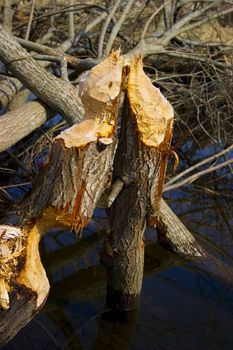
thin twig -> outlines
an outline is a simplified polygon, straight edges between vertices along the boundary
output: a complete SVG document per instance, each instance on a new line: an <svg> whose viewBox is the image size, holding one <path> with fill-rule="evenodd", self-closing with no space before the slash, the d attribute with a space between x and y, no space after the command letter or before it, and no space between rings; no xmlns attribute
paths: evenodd
<svg viewBox="0 0 233 350"><path fill-rule="evenodd" d="M25 40L28 40L29 38L31 27L34 14L35 5L35 1L37 0L32 0L31 4L30 15L28 23L27 30L25 36Z"/></svg>
<svg viewBox="0 0 233 350"><path fill-rule="evenodd" d="M182 186L192 183L202 176L222 168L232 163L233 163L233 159L231 159L217 165L204 170L190 176L181 181L170 186L164 186L163 192L167 192L168 191L173 190Z"/></svg>
<svg viewBox="0 0 233 350"><path fill-rule="evenodd" d="M189 54L178 51L161 50L161 52L159 53L164 54L170 56L179 58L192 60L201 62L206 63L210 63L214 65L214 66L218 66L224 68L233 69L233 65L231 64L219 62L203 55L205 57L201 57L197 55ZM156 50L155 51L156 54L160 52ZM151 54L154 52L150 51L150 55Z"/></svg>
<svg viewBox="0 0 233 350"><path fill-rule="evenodd" d="M158 14L162 11L165 6L169 4L172 0L168 0L168 1L164 3L158 8L156 10L149 18L145 25L141 36L141 40L143 40L144 39L147 32L149 26L151 22L155 17Z"/></svg>
<svg viewBox="0 0 233 350"><path fill-rule="evenodd" d="M163 34L161 41L163 45L164 45L168 44L171 40L172 39L178 35L179 35L185 31L184 28L185 24L186 24L200 16L204 14L213 7L214 7L223 1L221 0L216 0L201 9L195 11L189 14L184 17L179 21L173 25L170 29ZM198 23L197 21L194 25ZM208 16L207 19L208 21Z"/></svg>
<svg viewBox="0 0 233 350"><path fill-rule="evenodd" d="M113 203L118 195L122 189L124 185L124 182L119 179L118 179L113 183L111 191L108 197L107 203L107 207L110 208Z"/></svg>
<svg viewBox="0 0 233 350"><path fill-rule="evenodd" d="M168 186L175 182L182 177L186 175L196 169L203 165L212 161L214 161L219 158L223 155L233 150L233 145L230 145L229 147L207 158L197 163L179 174L174 177L165 184L165 186Z"/></svg>
<svg viewBox="0 0 233 350"><path fill-rule="evenodd" d="M70 11L69 14L69 39L72 40L73 40L75 32L74 27L74 12L75 11ZM74 10L73 6L74 4L74 0L70 0L70 8L71 6L73 10Z"/></svg>
<svg viewBox="0 0 233 350"><path fill-rule="evenodd" d="M204 19L194 23L186 26L180 29L180 31L175 35L179 35L191 30L195 28L199 27L204 24L218 18L231 13L233 12L233 7L222 11L217 12L214 16L213 14L210 16L205 16Z"/></svg>
<svg viewBox="0 0 233 350"><path fill-rule="evenodd" d="M98 58L101 58L103 53L103 46L104 40L108 26L110 22L113 17L115 12L120 4L121 0L117 0L111 11L108 16L102 29L100 36L98 48Z"/></svg>
<svg viewBox="0 0 233 350"><path fill-rule="evenodd" d="M11 188L13 188L23 186L30 185L33 183L31 182L23 182L25 183L21 183L12 185L0 186L0 190Z"/></svg>

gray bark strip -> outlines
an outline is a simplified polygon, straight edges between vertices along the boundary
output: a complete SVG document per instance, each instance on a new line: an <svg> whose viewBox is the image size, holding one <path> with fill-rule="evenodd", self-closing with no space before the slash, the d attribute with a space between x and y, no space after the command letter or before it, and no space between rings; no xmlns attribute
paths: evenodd
<svg viewBox="0 0 233 350"><path fill-rule="evenodd" d="M7 67L14 75L17 78L34 93L45 103L59 113L64 116L68 123L72 124L79 121L83 118L83 108L77 91L70 83L55 77L38 64L28 52L22 48L16 40L0 26L0 57Z"/></svg>
<svg viewBox="0 0 233 350"><path fill-rule="evenodd" d="M44 123L47 119L48 114L48 110L42 104L38 102L29 102L21 107L0 117L0 152L2 152L16 143L29 134Z"/></svg>

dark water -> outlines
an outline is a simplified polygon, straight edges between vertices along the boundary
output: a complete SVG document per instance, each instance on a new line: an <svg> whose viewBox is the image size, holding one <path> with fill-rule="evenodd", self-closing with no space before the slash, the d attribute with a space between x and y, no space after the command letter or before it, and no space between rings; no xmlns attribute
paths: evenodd
<svg viewBox="0 0 233 350"><path fill-rule="evenodd" d="M128 349L204 350L233 349L233 285L210 275L205 269L185 261L157 245L155 232L149 231L147 237L145 271L140 306L137 312L126 315L122 314L114 315L105 307L105 298L106 276L104 268L99 264L99 259L106 222L104 210L97 210L94 218L84 231L83 237L80 241L72 232L52 232L44 236L40 246L43 260L51 285L51 292L47 302L39 314L6 346L4 350L21 349ZM232 176L228 167L216 173L207 175L196 183L165 194L170 204L186 225L204 239L210 250L228 264L233 263L233 205ZM204 155L211 154L214 150L208 147L203 151L196 152L191 161L195 162ZM233 271L229 267L227 280L233 282ZM215 195L208 195L206 188L214 188ZM188 165L188 160L183 159L180 170Z"/></svg>

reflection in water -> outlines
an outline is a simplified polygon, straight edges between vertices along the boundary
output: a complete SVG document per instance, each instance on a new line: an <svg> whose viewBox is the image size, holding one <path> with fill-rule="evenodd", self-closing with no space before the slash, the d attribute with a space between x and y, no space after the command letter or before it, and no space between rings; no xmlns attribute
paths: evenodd
<svg viewBox="0 0 233 350"><path fill-rule="evenodd" d="M231 197L218 195L210 196L206 190L214 181L215 193L230 193L230 184L223 168L219 173L211 174L195 183L182 189L166 193L166 198L187 226L198 235L214 256L218 259L219 266L213 265L209 266L201 261L186 261L160 247L156 242L156 234L152 231L148 231L147 238L144 282L139 310L133 314L112 314L105 306L106 273L103 267L98 263L106 222L103 212L97 210L96 217L84 231L84 237L80 240L71 232L51 232L43 238L41 248L43 259L51 284L51 292L47 303L38 315L6 346L4 350L23 349L121 349L162 349L217 350L221 349L233 350L233 290L232 286L233 244L233 232L232 225L233 202ZM186 167L185 158L181 166ZM221 273L216 273L221 265ZM206 272L207 268L212 275ZM222 278L217 280L216 275Z"/></svg>

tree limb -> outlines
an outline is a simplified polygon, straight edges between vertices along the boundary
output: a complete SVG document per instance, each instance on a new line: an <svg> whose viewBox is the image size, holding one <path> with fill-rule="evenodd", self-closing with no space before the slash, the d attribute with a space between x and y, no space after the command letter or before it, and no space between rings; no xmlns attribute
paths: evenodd
<svg viewBox="0 0 233 350"><path fill-rule="evenodd" d="M46 104L64 116L68 123L72 124L83 119L83 110L77 90L69 83L65 81L55 77L49 73L36 62L20 45L15 39L0 26L0 57L6 65L9 70L26 86L42 100Z"/></svg>
<svg viewBox="0 0 233 350"><path fill-rule="evenodd" d="M41 103L37 102L28 102L21 107L13 111L9 112L4 115L0 117L0 152L4 151L8 148L12 146L44 123L47 119L48 115L48 110Z"/></svg>

